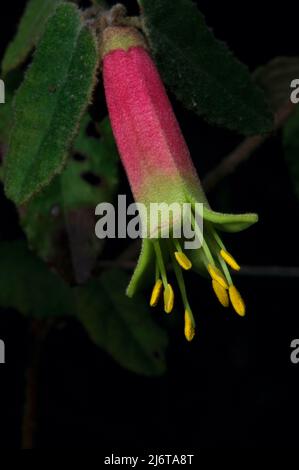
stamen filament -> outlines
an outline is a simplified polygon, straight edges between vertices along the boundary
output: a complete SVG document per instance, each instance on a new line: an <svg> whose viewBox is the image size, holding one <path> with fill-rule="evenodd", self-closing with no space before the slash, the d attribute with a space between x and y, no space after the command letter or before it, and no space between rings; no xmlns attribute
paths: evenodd
<svg viewBox="0 0 299 470"><path fill-rule="evenodd" d="M160 246L158 241L154 241L153 243L156 254L156 259L159 269L165 290L168 284L167 278L166 271L161 250Z"/></svg>
<svg viewBox="0 0 299 470"><path fill-rule="evenodd" d="M211 228L212 232L215 239L217 243L221 249L226 250L224 245L216 230L212 227Z"/></svg>
<svg viewBox="0 0 299 470"><path fill-rule="evenodd" d="M195 321L188 301L185 284L182 272L175 259L172 253L173 265L177 281L181 295L185 310L185 325L184 330L185 336L188 341L192 341L195 335Z"/></svg>
<svg viewBox="0 0 299 470"><path fill-rule="evenodd" d="M218 255L218 260L220 264L226 279L228 284L229 285L233 284L231 275L227 266L223 259L222 259L220 255Z"/></svg>
<svg viewBox="0 0 299 470"><path fill-rule="evenodd" d="M157 281L160 277L160 273L159 266L156 258L155 267L155 280Z"/></svg>
<svg viewBox="0 0 299 470"><path fill-rule="evenodd" d="M178 239L174 238L172 239L175 247L178 252L182 252L183 251L179 242Z"/></svg>
<svg viewBox="0 0 299 470"><path fill-rule="evenodd" d="M192 221L192 226L194 230L196 235L201 243L206 257L207 258L209 263L213 265L214 264L214 260L210 250L207 244L204 239L203 234L197 224L194 214L191 215Z"/></svg>
<svg viewBox="0 0 299 470"><path fill-rule="evenodd" d="M187 298L187 294L185 286L185 284L181 269L180 268L176 262L172 253L171 254L173 262L173 266L177 281L180 291L183 303L185 308L189 307L189 303Z"/></svg>

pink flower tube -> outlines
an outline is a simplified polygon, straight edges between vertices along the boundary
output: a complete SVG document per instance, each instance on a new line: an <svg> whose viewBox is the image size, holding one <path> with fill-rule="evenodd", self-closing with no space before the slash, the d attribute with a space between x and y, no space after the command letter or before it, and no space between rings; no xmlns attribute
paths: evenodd
<svg viewBox="0 0 299 470"><path fill-rule="evenodd" d="M215 293L222 305L229 306L229 298L235 309L242 317L245 313L245 304L232 282L227 265L234 269L239 269L238 265L225 248L217 232L218 228L231 232L242 230L257 221L257 216L253 214L232 215L213 212L209 206L190 156L188 148L175 116L164 86L142 35L133 28L109 26L104 32L102 49L104 88L112 127L122 162L126 171L135 200L149 206L150 203L184 204L188 202L192 204L198 202L204 205L203 215L205 230L202 246L199 250L188 250L188 256L177 239L165 240L144 239L140 258L128 290L128 295L132 296L143 279L152 272L155 277L155 283L150 302L152 306L156 305L164 289L164 310L170 314L174 301L174 292L168 281L165 266L170 258L173 263L185 310L185 334L188 341L194 337L195 323L188 300L181 270L193 268L209 273Z"/></svg>
<svg viewBox="0 0 299 470"><path fill-rule="evenodd" d="M137 201L141 201L160 202L169 200L185 201L184 188L193 188L195 194L199 191L200 183L193 165L188 148L184 139L156 67L146 49L143 39L134 30L127 28L107 28L105 34L106 52L104 56L103 68L105 92L112 126L122 160L128 176L133 193ZM115 48L114 38L116 34L120 42L124 39L132 38L132 46L125 49L119 47Z"/></svg>

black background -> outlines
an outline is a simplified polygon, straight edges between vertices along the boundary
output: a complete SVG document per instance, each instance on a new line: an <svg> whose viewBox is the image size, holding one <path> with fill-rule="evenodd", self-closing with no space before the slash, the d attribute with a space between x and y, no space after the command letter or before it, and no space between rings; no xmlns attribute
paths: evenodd
<svg viewBox="0 0 299 470"><path fill-rule="evenodd" d="M188 289L198 325L197 337L190 346L182 336L182 326L165 322L170 334L170 346L168 352L168 373L162 378L148 379L123 370L104 352L92 345L81 327L75 322L63 323L53 330L44 346L39 380L37 448L95 448L107 453L121 449L129 455L128 449L152 449L165 453L170 450L199 452L204 449L296 448L298 437L298 384L299 366L290 362L290 341L299 337L298 306L298 279L253 277L239 277L237 283L247 301L248 315L244 320L218 306L205 280L192 273L188 278ZM208 196L215 210L229 210L233 212L254 211L259 213L261 222L247 232L224 238L231 251L244 265L266 265L299 266L298 235L299 206L292 189L281 146L281 137L279 133L263 146L215 191ZM262 10L260 1L242 2L221 2L214 0L198 0L198 4L217 37L227 42L236 55L252 69L279 55L298 55L299 43L297 38L298 20L291 1L277 2ZM28 322L13 311L2 311L0 317L0 337L6 342L6 365L0 365L0 409L1 447L17 449L20 443L24 380L24 368L28 352ZM208 125L186 110L172 97L176 112L201 177L242 139L234 134ZM0 56L14 32L25 2L11 2L1 1ZM22 236L14 208L0 193L1 239L13 239ZM109 245L111 252L118 249L117 241ZM130 192L123 175L122 189ZM135 12L134 2L125 2L129 7Z"/></svg>

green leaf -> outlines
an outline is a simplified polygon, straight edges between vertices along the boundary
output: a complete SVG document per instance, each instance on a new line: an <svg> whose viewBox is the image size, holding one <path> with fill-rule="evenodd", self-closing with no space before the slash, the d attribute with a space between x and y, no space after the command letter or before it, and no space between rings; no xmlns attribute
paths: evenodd
<svg viewBox="0 0 299 470"><path fill-rule="evenodd" d="M118 168L119 158L109 119L105 118L101 123L95 126L98 137L87 137L87 128L93 124L87 115L81 126L81 131L75 141L73 147L75 153L85 157L86 160L79 165L73 162L72 167L75 174L85 175L90 172L101 180L101 185L92 184L86 185L81 182L81 188L77 188L70 180L68 187L69 191L65 191L66 203L70 207L76 207L79 203L81 206L84 202L94 205L102 201L106 198L111 199L111 190L115 190L118 183ZM66 181L68 179L66 174Z"/></svg>
<svg viewBox="0 0 299 470"><path fill-rule="evenodd" d="M95 264L97 258L103 246L103 241L97 239L95 235L95 206L101 202L109 202L115 197L118 181L118 155L108 119L103 120L99 126L99 134L98 138L87 137L87 129L91 124L90 118L86 116L84 120L79 134L74 144L74 149L62 174L57 176L49 186L30 201L26 208L21 208L20 212L22 225L32 249L37 252L40 257L55 267L66 279L80 283L86 282Z"/></svg>
<svg viewBox="0 0 299 470"><path fill-rule="evenodd" d="M25 80L17 93L15 101L15 125L12 132L10 148L6 158L5 173L5 188L7 196L17 204L24 203L37 192L50 183L54 176L60 173L66 161L70 144L74 138L84 110L89 102L93 86L98 57L97 44L95 36L83 22L79 10L72 4L62 4L56 9L55 13L49 20L43 36L35 53L33 63L26 75Z"/></svg>
<svg viewBox="0 0 299 470"><path fill-rule="evenodd" d="M122 271L112 270L103 275L99 281L95 281L84 287L76 288L77 298L77 313L78 317L95 343L103 348L118 362L124 367L137 373L152 376L162 375L165 371L165 351L167 344L167 338L165 332L155 324L151 317L152 313L145 304L143 298L136 297L132 300L125 296L125 290L129 279Z"/></svg>
<svg viewBox="0 0 299 470"><path fill-rule="evenodd" d="M27 248L24 242L20 241L14 242L4 242L0 243L0 306L8 308L14 308L24 315L28 315L40 318L71 314L73 310L72 298L70 289L57 275L50 271L44 263L34 256Z"/></svg>
<svg viewBox="0 0 299 470"><path fill-rule="evenodd" d="M206 24L203 16L198 10L191 0L139 0L145 28L163 79L171 90L186 106L213 123L239 132L246 135L266 133L272 129L272 116L267 106L263 92L252 82L248 69L236 59L225 45L217 40Z"/></svg>
<svg viewBox="0 0 299 470"><path fill-rule="evenodd" d="M15 37L8 47L4 56L2 63L2 72L5 74L14 69L23 63L35 45L36 45L43 30L47 19L53 12L57 6L63 0L29 0L26 7L24 14L21 20Z"/></svg>
<svg viewBox="0 0 299 470"><path fill-rule="evenodd" d="M5 102L4 104L0 104L0 144L7 144L9 137L13 118L12 105L11 106L13 94L10 91L6 90L5 95Z"/></svg>
<svg viewBox="0 0 299 470"><path fill-rule="evenodd" d="M13 123L13 109L12 104L15 91L19 86L21 82L22 78L22 74L18 72L10 72L5 79L5 103L0 105L0 144L7 145L9 140Z"/></svg>
<svg viewBox="0 0 299 470"><path fill-rule="evenodd" d="M299 108L297 105L295 112L288 120L283 130L283 142L286 160L296 195L299 199Z"/></svg>
<svg viewBox="0 0 299 470"><path fill-rule="evenodd" d="M40 319L74 316L80 321L94 343L106 351L122 366L137 373L149 376L156 376L162 374L165 370L165 351L167 344L167 335L151 318L151 314L142 297L131 300L125 296L125 289L129 278L120 271L113 270L106 273L98 280L92 281L83 287L72 288L66 284L41 261L30 252L23 241L0 242L0 307L15 309L24 315Z"/></svg>

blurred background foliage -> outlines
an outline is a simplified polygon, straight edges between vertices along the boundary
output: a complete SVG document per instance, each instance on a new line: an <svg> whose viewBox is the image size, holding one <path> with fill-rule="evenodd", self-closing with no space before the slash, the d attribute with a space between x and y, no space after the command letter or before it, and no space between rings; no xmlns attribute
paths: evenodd
<svg viewBox="0 0 299 470"><path fill-rule="evenodd" d="M282 13L275 6L270 23L254 2L249 6L230 6L230 12L216 2L181 0L144 0L124 2L131 16L140 15L152 52L166 85L195 163L215 209L230 212L254 211L260 214L261 222L255 229L229 240L233 251L245 266L244 273L238 280L248 302L248 317L242 322L231 314L225 316L205 287L205 281L191 274L188 278L197 316L198 336L193 345L185 345L179 311L168 317L149 310L147 299L148 291L132 300L125 298L125 291L139 248L125 240L111 240L104 244L95 237L95 206L102 201L115 201L118 193L131 194L119 159L107 115L99 64L98 39L90 23L94 20L91 2L105 8L117 2L28 0L19 3L15 10L7 4L3 9L6 24L1 37L2 75L6 85L6 105L0 105L0 141L2 192L1 197L2 221L0 251L0 304L2 308L0 337L6 340L7 350L16 349L9 357L7 386L14 388L16 406L12 416L13 398L3 415L12 425L6 437L7 446L40 447L96 447L99 441L110 447L130 445L212 447L257 447L275 441L285 444L292 442L291 432L282 434L298 384L288 361L289 343L296 335L298 321L294 310L299 261L298 250L294 250L297 237L299 170L299 113L289 100L291 79L299 77L298 52L290 31L282 38L277 38L276 29L282 14L289 18L286 4ZM18 429L23 414L23 433Z"/></svg>

